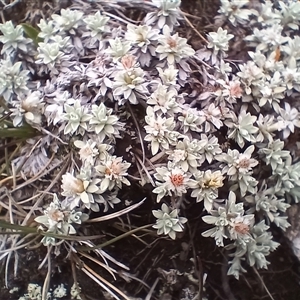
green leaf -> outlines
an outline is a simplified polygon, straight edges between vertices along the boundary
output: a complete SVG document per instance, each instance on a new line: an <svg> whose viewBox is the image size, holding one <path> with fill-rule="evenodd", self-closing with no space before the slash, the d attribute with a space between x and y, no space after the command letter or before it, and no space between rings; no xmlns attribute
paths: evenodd
<svg viewBox="0 0 300 300"><path fill-rule="evenodd" d="M0 139L3 138L22 138L26 139L29 138L34 137L39 133L35 129L30 126L25 124L21 127L15 128L0 128Z"/></svg>
<svg viewBox="0 0 300 300"><path fill-rule="evenodd" d="M38 43L43 41L38 35L40 31L34 27L27 23L21 23L21 27L22 26L25 33L27 37L31 38L36 46L38 45Z"/></svg>

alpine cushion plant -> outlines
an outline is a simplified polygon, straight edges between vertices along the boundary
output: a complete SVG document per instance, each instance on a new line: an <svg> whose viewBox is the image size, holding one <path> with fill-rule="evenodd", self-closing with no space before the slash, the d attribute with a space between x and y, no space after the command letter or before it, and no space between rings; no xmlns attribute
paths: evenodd
<svg viewBox="0 0 300 300"><path fill-rule="evenodd" d="M37 130L37 136L27 140L11 158L11 177L18 171L18 180L36 180L33 186L44 193L37 202L27 199L33 209L23 206L23 200L16 198L15 208L22 207L21 215L25 213L33 216L44 236L40 241L51 251L59 252L61 244L74 256L80 243L95 250L94 242L77 239L91 229L83 223L95 215L110 219L107 214L123 206L136 205L128 192L136 189L147 197L153 235L164 235L174 240L189 233L185 228L192 220L189 209L193 210L203 226L196 227L205 238L212 237L212 242L228 251L230 257L228 273L238 278L248 265L267 269L267 256L279 246L272 236L270 222L284 231L289 225L286 214L287 208L300 200L300 165L298 159L300 144L293 142L300 130L299 97L300 88L299 13L299 4L291 0L281 1L277 4L267 0L258 2L256 9L249 1L221 0L214 30L208 32L197 50L193 48L178 26L185 16L180 9L180 1L145 1L142 6L149 11L140 23L134 23L118 14L119 1L106 11L98 0L94 2L95 10L89 3L78 9L82 2L75 0L70 8L63 9L38 22L38 43L25 35L23 27L10 21L1 24L0 94L4 104L0 111L0 130L8 125L1 120L9 121L17 128L27 125ZM243 60L233 60L230 54L234 46L242 44L246 46L241 51ZM11 203L8 196L4 201L7 208ZM66 243L71 236L75 239Z"/></svg>

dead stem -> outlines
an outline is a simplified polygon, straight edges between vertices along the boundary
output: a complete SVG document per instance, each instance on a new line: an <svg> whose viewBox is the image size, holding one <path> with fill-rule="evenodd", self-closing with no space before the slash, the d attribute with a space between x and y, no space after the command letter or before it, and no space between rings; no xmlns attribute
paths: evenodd
<svg viewBox="0 0 300 300"><path fill-rule="evenodd" d="M262 278L255 267L253 265L253 269L256 274L258 277L262 285L269 296L271 300L275 300L274 299L269 290L265 284Z"/></svg>

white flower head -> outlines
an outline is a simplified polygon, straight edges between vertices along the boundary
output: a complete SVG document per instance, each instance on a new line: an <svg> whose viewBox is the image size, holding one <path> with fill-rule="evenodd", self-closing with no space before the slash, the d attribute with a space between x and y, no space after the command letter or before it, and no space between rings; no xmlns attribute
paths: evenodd
<svg viewBox="0 0 300 300"><path fill-rule="evenodd" d="M168 87L164 85L159 84L156 89L150 96L147 101L147 103L154 106L153 108L155 112L161 112L168 115L172 116L177 113L181 111L181 109L178 104L177 97L177 91L174 89L168 90Z"/></svg>
<svg viewBox="0 0 300 300"><path fill-rule="evenodd" d="M249 20L250 16L254 14L257 14L255 10L250 9L246 8L247 4L249 4L251 0L221 0L221 4L220 8L218 12L223 15L235 26L239 24L245 24L250 21Z"/></svg>
<svg viewBox="0 0 300 300"><path fill-rule="evenodd" d="M164 167L156 168L157 173L153 176L156 178L156 187L152 192L157 194L157 202L160 202L162 198L167 195L181 196L187 192L187 189L189 189L192 183L191 176L191 174L184 172L181 168L177 167L173 167L169 161L168 167Z"/></svg>
<svg viewBox="0 0 300 300"><path fill-rule="evenodd" d="M182 18L180 14L181 12L179 8L179 7L181 3L181 0L152 0L152 2L158 9L157 11L148 13L145 18L144 22L148 25L155 23L158 28L163 28L164 25L168 25L171 29L173 26L178 24L178 19Z"/></svg>
<svg viewBox="0 0 300 300"><path fill-rule="evenodd" d="M133 104L138 104L138 97L143 98L149 93L146 87L147 83L144 77L145 75L144 71L141 68L137 67L129 70L118 71L115 75L115 79L113 83L113 94L118 100L119 105L124 104L127 100Z"/></svg>
<svg viewBox="0 0 300 300"><path fill-rule="evenodd" d="M17 62L13 64L12 63L10 58L4 60L0 60L0 66L1 70L0 75L0 95L9 103L14 93L21 97L25 95L28 91L27 82L29 78L28 76L29 72L28 70L20 70L23 62Z"/></svg>
<svg viewBox="0 0 300 300"><path fill-rule="evenodd" d="M179 70L177 69L175 69L174 65L170 65L168 68L164 69L157 67L158 73L159 71L159 76L161 80L163 85L170 86L175 86L177 82L177 79Z"/></svg>
<svg viewBox="0 0 300 300"><path fill-rule="evenodd" d="M102 178L101 184L100 187L102 192L105 192L107 190L111 190L115 188L116 187L121 188L123 183L129 187L130 183L127 178L126 178L128 174L127 171L131 164L123 161L122 157L111 156L107 156L105 161L101 161L99 165L95 166L96 171L97 171Z"/></svg>
<svg viewBox="0 0 300 300"><path fill-rule="evenodd" d="M177 33L171 36L170 29L166 24L163 29L163 34L161 38L159 38L159 44L160 44L156 49L156 51L159 55L159 59L162 60L166 59L168 64L170 65L174 65L176 63L180 63L181 60L184 59L188 58L194 55L195 53L191 46L187 44L187 39L179 37Z"/></svg>
<svg viewBox="0 0 300 300"><path fill-rule="evenodd" d="M290 133L294 133L295 129L295 127L300 128L300 116L299 112L296 108L292 108L288 102L285 102L285 107L284 109L280 108L280 116L276 119L280 122L279 123L280 128L278 129L283 131L283 138L284 140L288 138L290 134Z"/></svg>
<svg viewBox="0 0 300 300"><path fill-rule="evenodd" d="M83 181L75 177L70 173L66 173L66 174L62 176L62 186L61 186L63 190L62 195L68 197L74 196L83 192L84 190L84 188Z"/></svg>
<svg viewBox="0 0 300 300"><path fill-rule="evenodd" d="M251 145L243 152L245 153L241 153L236 149L232 149L234 150L228 149L228 154L222 154L217 157L218 160L226 163L222 171L223 173L227 173L233 180L237 180L239 176L245 174L249 173L251 174L253 168L257 165L258 165L258 161L256 159L252 158L251 157L255 149L255 145Z"/></svg>
<svg viewBox="0 0 300 300"><path fill-rule="evenodd" d="M140 48L143 53L146 53L148 49L146 48L150 47L153 42L157 41L157 40L159 36L159 30L146 25L140 25L128 24L127 26L127 30L125 34L125 39L129 41L134 45L135 45Z"/></svg>
<svg viewBox="0 0 300 300"><path fill-rule="evenodd" d="M107 54L111 55L112 58L114 62L116 62L122 57L127 54L131 47L131 42L129 41L123 41L119 38L115 38L114 40L109 40L110 48L109 48L106 50Z"/></svg>
<svg viewBox="0 0 300 300"><path fill-rule="evenodd" d="M174 143L177 141L177 137L179 137L179 133L174 131L173 130L175 126L173 117L168 118L164 118L155 114L152 107L148 106L147 109L147 114L145 118L146 124L145 129L147 134L145 137L145 141L151 142L151 151L154 156L158 152L160 147L164 149L169 149L170 143Z"/></svg>
<svg viewBox="0 0 300 300"><path fill-rule="evenodd" d="M18 49L19 49L25 52L28 50L26 45L30 43L30 39L25 38L23 33L23 29L22 25L20 25L14 26L11 20L6 22L4 24L0 24L0 32L1 30L2 34L0 37L0 41L3 45L2 46L1 52L2 56L4 54L8 56L14 51Z"/></svg>
<svg viewBox="0 0 300 300"><path fill-rule="evenodd" d="M35 91L31 93L25 98L18 101L13 101L12 105L13 104L16 107L11 109L12 113L13 121L14 126L19 126L21 123L22 125L23 117L27 123L33 126L40 126L42 121L42 115L44 108L43 98L40 91Z"/></svg>
<svg viewBox="0 0 300 300"><path fill-rule="evenodd" d="M78 148L80 148L79 154L82 161L87 163L91 165L93 165L96 156L97 157L99 153L99 152L96 146L96 142L89 140L85 142L84 141L76 140L74 143L74 145Z"/></svg>
<svg viewBox="0 0 300 300"><path fill-rule="evenodd" d="M191 196L196 198L196 202L204 201L204 207L207 212L209 212L212 210L214 201L218 196L218 188L222 187L224 178L222 175L221 171L217 171L213 172L210 169L205 171L198 171L193 174L195 179L192 183L192 191Z"/></svg>
<svg viewBox="0 0 300 300"><path fill-rule="evenodd" d="M80 204L80 200L85 207L92 210L96 212L99 211L99 207L98 203L101 196L102 191L100 189L99 184L101 180L98 178L92 178L91 173L91 166L84 166L81 171L80 175L74 177L71 173L67 173L62 176L62 183L61 187L63 191L61 194L67 198L63 202L66 207L73 209Z"/></svg>
<svg viewBox="0 0 300 300"><path fill-rule="evenodd" d="M104 33L109 31L109 27L106 25L110 18L106 16L101 15L100 10L93 15L90 15L86 16L83 20L85 24L86 22L87 27L90 31L91 37L101 39L103 34Z"/></svg>
<svg viewBox="0 0 300 300"><path fill-rule="evenodd" d="M255 122L257 118L256 116L252 116L249 112L247 114L246 110L242 109L241 110L237 118L236 114L232 114L233 120L233 121L226 120L224 123L229 128L228 133L228 137L235 140L238 144L240 147L244 147L245 143L245 140L249 142L251 142L255 143L256 141L255 135L257 134L259 129L255 126L253 125Z"/></svg>
<svg viewBox="0 0 300 300"><path fill-rule="evenodd" d="M59 44L55 42L43 43L45 42L40 42L38 45L38 51L39 53L37 57L39 59L38 63L40 62L46 65L48 65L48 64L53 67L64 55L64 54L61 50L61 48Z"/></svg>

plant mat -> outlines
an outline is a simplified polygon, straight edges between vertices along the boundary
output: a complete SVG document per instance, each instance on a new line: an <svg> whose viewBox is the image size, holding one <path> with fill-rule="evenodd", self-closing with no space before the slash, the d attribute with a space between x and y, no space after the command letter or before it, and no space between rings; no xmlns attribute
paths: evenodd
<svg viewBox="0 0 300 300"><path fill-rule="evenodd" d="M173 241L150 234L139 234L120 240L105 248L107 252L130 269L128 272L120 271L121 278L112 281L111 277L103 268L93 265L94 270L127 294L139 299L178 300L191 300L199 293L211 300L217 299L232 300L267 299L282 300L280 299L298 300L300 293L300 265L293 253L288 241L279 230L273 229L274 238L282 245L269 256L270 264L267 270L259 270L248 268L238 281L226 275L228 263L226 253L216 246L213 239L202 238L201 234L205 229L200 221L201 216L194 214L192 206L186 208L186 216L189 220L189 224L182 237ZM0 277L0 299L16 300L26 292L28 283L34 282L42 285L46 274L45 268L37 269L45 254L45 249L41 247L36 249L20 250L19 255L19 265L17 277L10 276L9 281L9 288L19 287L18 293L11 294L5 287L3 276ZM218 8L218 1L210 1L200 0L196 1L186 0L182 2L182 9L192 26L186 23L179 32L187 37L191 45L197 49L203 35L213 27L212 20ZM145 205L122 217L117 220L109 221L93 227L93 234L104 235L108 238L114 238L130 228L136 227L153 222L153 218L150 207ZM70 288L73 282L73 273L70 263L65 258L64 252L54 260L51 276L51 283L53 287L61 283ZM19 18L29 20L34 23L39 15L30 11L36 3L30 2L24 6L24 2L20 2L15 6L4 12L6 20L12 19L18 23ZM82 299L110 299L105 293L101 295L99 286L81 272L77 271L77 278L82 290ZM133 186L132 191L128 190L124 198L139 199L152 196L144 190L138 190ZM131 6L124 8L124 14L131 18L139 19L143 18L143 13ZM55 3L38 1L42 12L47 16ZM208 275L203 286L204 274ZM13 141L6 138L6 144ZM1 275L6 271L2 266ZM27 188L23 193L30 193ZM4 143L1 138L0 145ZM59 189L58 184L54 188ZM3 146L0 151L4 152Z"/></svg>

